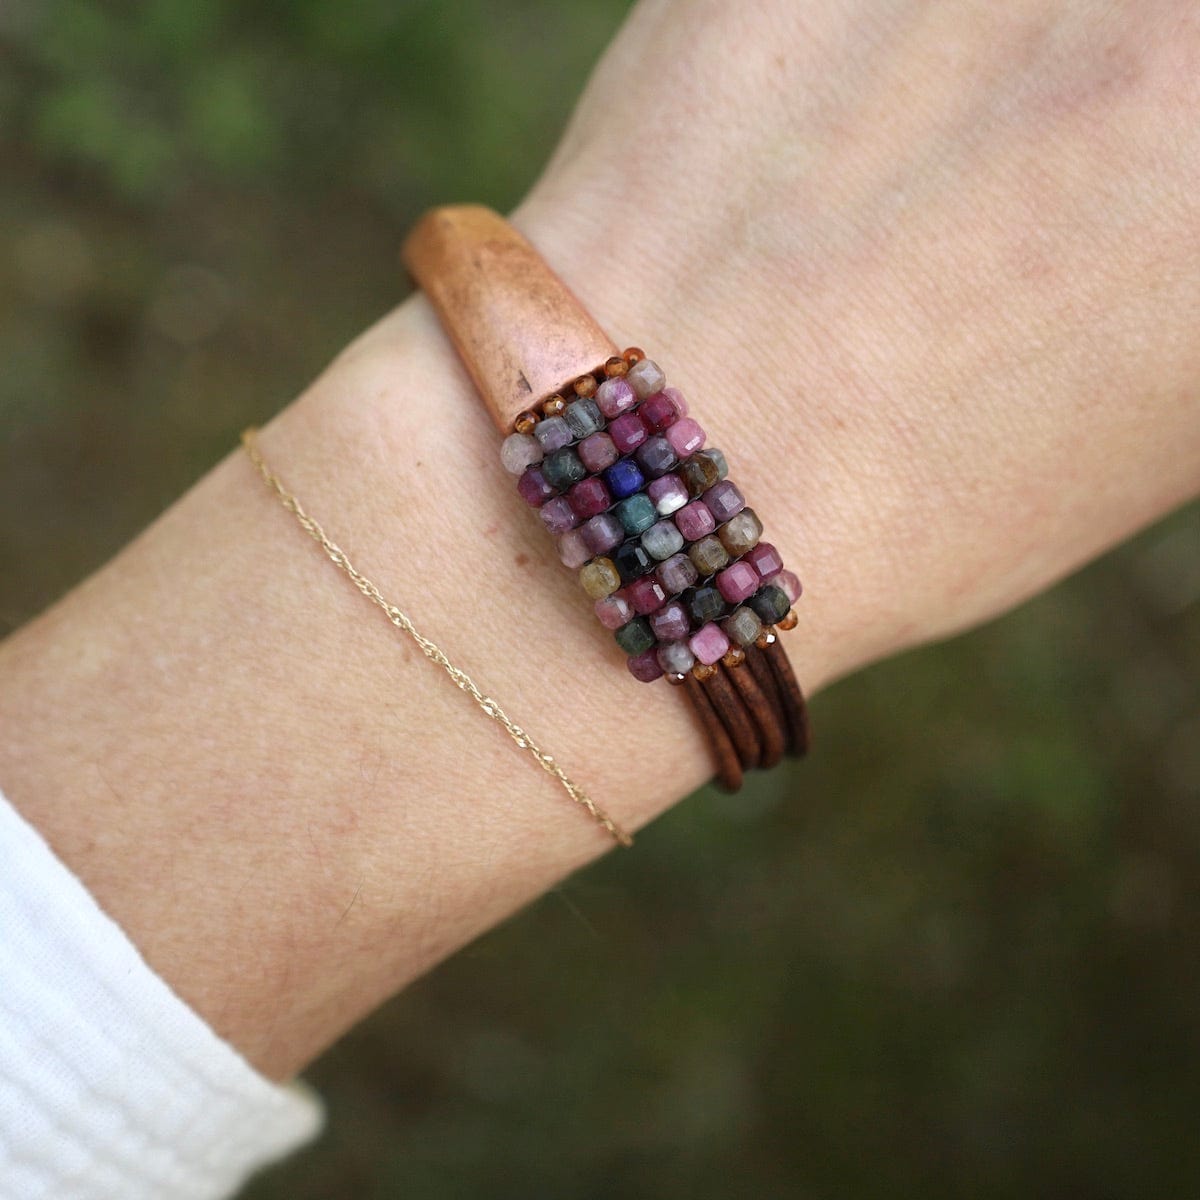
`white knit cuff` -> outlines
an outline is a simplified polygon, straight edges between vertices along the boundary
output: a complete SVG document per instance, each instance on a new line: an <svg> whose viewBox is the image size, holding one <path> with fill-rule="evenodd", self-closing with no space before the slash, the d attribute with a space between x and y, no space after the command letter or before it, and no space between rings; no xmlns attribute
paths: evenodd
<svg viewBox="0 0 1200 1200"><path fill-rule="evenodd" d="M253 1171L313 1138L322 1123L321 1105L304 1084L276 1085L259 1074L154 974L122 930L103 912L77 878L0 793L0 1197L35 1200L213 1200L233 1194Z"/></svg>

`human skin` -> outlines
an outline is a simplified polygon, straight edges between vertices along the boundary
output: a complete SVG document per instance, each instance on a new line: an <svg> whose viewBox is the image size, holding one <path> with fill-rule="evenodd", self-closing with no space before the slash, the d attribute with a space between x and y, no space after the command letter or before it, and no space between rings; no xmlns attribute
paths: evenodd
<svg viewBox="0 0 1200 1200"><path fill-rule="evenodd" d="M861 665L1000 613L1195 494L1200 476L1200 27L1188 3L663 3L640 5L600 64L560 148L513 218L619 344L643 345L682 389L806 589L788 650L810 692ZM0 647L0 784L178 993L267 1074L290 1076L386 997L612 843L336 572L235 451L115 559ZM262 433L267 459L368 576L520 720L619 821L635 830L701 783L711 770L700 736L676 694L632 682L497 462L497 438L423 299L414 297L368 331Z"/></svg>

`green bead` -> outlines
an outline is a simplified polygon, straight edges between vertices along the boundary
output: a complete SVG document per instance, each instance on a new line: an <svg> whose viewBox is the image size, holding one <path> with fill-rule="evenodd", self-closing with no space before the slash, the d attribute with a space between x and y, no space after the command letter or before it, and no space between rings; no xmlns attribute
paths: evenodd
<svg viewBox="0 0 1200 1200"><path fill-rule="evenodd" d="M701 579L712 575L729 564L730 558L721 541L715 535L709 535L693 543L687 551Z"/></svg>
<svg viewBox="0 0 1200 1200"><path fill-rule="evenodd" d="M751 550L760 540L763 530L763 526L752 509L744 508L717 530L721 542L732 558L737 558Z"/></svg>
<svg viewBox="0 0 1200 1200"><path fill-rule="evenodd" d="M771 584L765 584L747 603L765 625L773 625L785 616L791 607L791 603L786 593L780 588Z"/></svg>
<svg viewBox="0 0 1200 1200"><path fill-rule="evenodd" d="M614 635L617 643L627 655L637 655L649 650L657 643L647 617L639 616L618 629Z"/></svg>
<svg viewBox="0 0 1200 1200"><path fill-rule="evenodd" d="M541 463L542 475L550 485L560 491L566 490L570 485L579 481L585 477L587 472L575 451L568 447L563 447L546 456Z"/></svg>
<svg viewBox="0 0 1200 1200"><path fill-rule="evenodd" d="M645 493L638 493L619 502L613 510L628 535L637 535L650 528L659 518L653 503Z"/></svg>

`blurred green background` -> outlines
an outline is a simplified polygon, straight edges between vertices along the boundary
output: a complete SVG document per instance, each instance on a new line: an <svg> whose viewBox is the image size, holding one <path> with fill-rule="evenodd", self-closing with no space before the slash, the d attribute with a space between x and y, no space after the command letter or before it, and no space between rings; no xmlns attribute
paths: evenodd
<svg viewBox="0 0 1200 1200"><path fill-rule="evenodd" d="M610 855L399 997L310 1071L331 1112L325 1139L252 1185L251 1200L678 1197L1182 1197L1200 1188L1200 516L1192 507L991 628L870 670L818 698L816 757L756 782L737 799L703 792L646 831L634 853ZM279 408L357 331L401 296L395 252L402 230L427 203L470 198L510 207L550 149L593 61L628 7L619 1L460 3L173 0L113 4L2 2L0 24L0 623L11 629L106 559L234 443L239 428Z"/></svg>

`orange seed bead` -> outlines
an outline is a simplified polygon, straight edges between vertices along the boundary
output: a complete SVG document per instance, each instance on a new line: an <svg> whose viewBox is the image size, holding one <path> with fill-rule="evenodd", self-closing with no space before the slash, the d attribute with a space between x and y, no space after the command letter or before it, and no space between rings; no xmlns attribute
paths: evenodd
<svg viewBox="0 0 1200 1200"><path fill-rule="evenodd" d="M736 668L741 666L745 661L745 651L741 646L733 645L725 654L722 660L725 666L731 668Z"/></svg>
<svg viewBox="0 0 1200 1200"><path fill-rule="evenodd" d="M576 380L573 385L573 389L578 396L586 398L594 395L598 387L597 382L593 376L589 375L585 375Z"/></svg>
<svg viewBox="0 0 1200 1200"><path fill-rule="evenodd" d="M791 609L777 624L777 628L786 631L794 629L797 625L799 619L795 609Z"/></svg>
<svg viewBox="0 0 1200 1200"><path fill-rule="evenodd" d="M532 433L539 419L538 414L530 410L526 410L518 415L515 419L514 424L514 428L517 433L528 434Z"/></svg>
<svg viewBox="0 0 1200 1200"><path fill-rule="evenodd" d="M604 370L607 377L622 377L626 375L629 369L629 364L621 356L613 356L608 359L604 366Z"/></svg>
<svg viewBox="0 0 1200 1200"><path fill-rule="evenodd" d="M640 347L631 347L626 349L622 357L630 368L646 358L645 352Z"/></svg>
<svg viewBox="0 0 1200 1200"><path fill-rule="evenodd" d="M543 414L547 417L561 416L566 408L566 402L564 398L558 395L553 395L543 402L542 407Z"/></svg>

